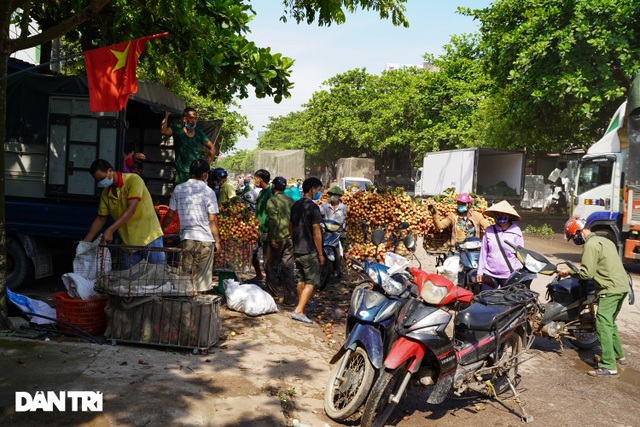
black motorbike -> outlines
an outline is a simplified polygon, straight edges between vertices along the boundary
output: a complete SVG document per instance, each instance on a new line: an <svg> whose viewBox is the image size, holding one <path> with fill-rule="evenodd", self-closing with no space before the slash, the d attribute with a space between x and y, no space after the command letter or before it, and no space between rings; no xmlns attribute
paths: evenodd
<svg viewBox="0 0 640 427"><path fill-rule="evenodd" d="M582 280L572 277L562 278L555 276L547 286L546 298L547 302L541 305L540 313L535 320L535 326L534 331L536 335L550 337L556 340L562 345L562 338L565 337L571 340L573 344L580 348L586 349L591 348L598 344L595 326L595 320L597 300L592 280ZM557 273L559 265L565 264L574 272L578 271L575 265L568 261L555 265L541 254L507 242L515 251L516 256L523 265L522 269L515 271L506 282L505 286L521 283L529 287L536 274L552 275ZM629 294L630 305L635 301L631 279L629 278L630 287Z"/></svg>

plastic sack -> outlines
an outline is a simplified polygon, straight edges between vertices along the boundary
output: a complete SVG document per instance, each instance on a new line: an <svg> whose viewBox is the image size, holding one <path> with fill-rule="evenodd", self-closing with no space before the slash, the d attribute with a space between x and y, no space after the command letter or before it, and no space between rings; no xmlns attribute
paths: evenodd
<svg viewBox="0 0 640 427"><path fill-rule="evenodd" d="M57 318L55 309L50 306L46 303L42 301L32 299L23 295L13 293L7 286L6 290L9 301L10 301L28 315L28 314L33 313L43 315L55 319ZM50 320L35 316L29 316L31 322L42 325L47 324L55 323L55 320Z"/></svg>
<svg viewBox="0 0 640 427"><path fill-rule="evenodd" d="M76 249L76 256L73 262L73 273L77 274L91 281L95 281L98 270L106 272L111 271L111 256L109 250L103 247L98 247L103 234L100 234L94 241L90 242L80 241Z"/></svg>
<svg viewBox="0 0 640 427"><path fill-rule="evenodd" d="M436 268L437 274L444 276L452 282L457 285L458 281L458 275L460 264L460 259L459 255L454 255L445 259L443 265Z"/></svg>
<svg viewBox="0 0 640 427"><path fill-rule="evenodd" d="M390 268L394 267L394 271L400 271L408 267L410 263L408 259L400 255L396 254L392 252L387 252L385 258L385 265Z"/></svg>
<svg viewBox="0 0 640 427"><path fill-rule="evenodd" d="M94 288L95 280L89 280L83 277L82 275L74 273L64 273L61 278L66 288L70 298L81 300L90 300L99 298L103 295L95 291Z"/></svg>
<svg viewBox="0 0 640 427"><path fill-rule="evenodd" d="M277 306L272 296L263 290L259 286L252 284L242 284L232 279L224 279L225 294L228 308L232 310L244 313L250 316L257 316L265 314L277 312Z"/></svg>

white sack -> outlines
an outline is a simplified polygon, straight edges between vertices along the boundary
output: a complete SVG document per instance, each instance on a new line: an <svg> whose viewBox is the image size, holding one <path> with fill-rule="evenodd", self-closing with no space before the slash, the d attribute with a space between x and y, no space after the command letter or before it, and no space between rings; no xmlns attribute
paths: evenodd
<svg viewBox="0 0 640 427"><path fill-rule="evenodd" d="M277 306L272 296L263 290L259 286L252 284L242 284L232 279L224 279L224 285L228 308L244 313L251 316L255 316L277 312Z"/></svg>

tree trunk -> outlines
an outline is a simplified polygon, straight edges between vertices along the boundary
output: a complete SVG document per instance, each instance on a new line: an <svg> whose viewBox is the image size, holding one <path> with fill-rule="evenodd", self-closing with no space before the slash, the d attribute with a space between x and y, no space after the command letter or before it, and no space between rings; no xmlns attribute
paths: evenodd
<svg viewBox="0 0 640 427"><path fill-rule="evenodd" d="M0 80L0 141L2 144L0 151L0 165L2 165L0 176L0 330L9 330L7 299L6 287L7 279L6 246L6 234L5 229L6 222L5 199L5 150L6 130L7 80ZM8 65L9 53L0 51L0 79L7 76L8 72Z"/></svg>

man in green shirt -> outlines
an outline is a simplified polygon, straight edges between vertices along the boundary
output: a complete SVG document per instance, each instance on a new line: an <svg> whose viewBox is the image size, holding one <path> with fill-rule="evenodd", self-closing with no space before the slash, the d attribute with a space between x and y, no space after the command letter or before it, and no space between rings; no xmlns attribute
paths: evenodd
<svg viewBox="0 0 640 427"><path fill-rule="evenodd" d="M170 112L166 111L165 116L161 123L160 133L165 136L172 136L174 145L176 170L175 185L185 182L189 179L189 169L192 162L200 157L200 145L205 146L209 151L207 158L208 164L212 163L215 152L214 146L205 133L198 129L196 129L198 116L196 110L192 108L186 108L183 112L181 124L168 127L167 123Z"/></svg>
<svg viewBox="0 0 640 427"><path fill-rule="evenodd" d="M256 200L255 211L255 215L259 222L260 244L263 248L263 261L264 265L267 265L267 254L264 249L264 245L267 239L268 222L268 218L266 206L267 202L272 195L272 189L270 183L270 173L264 169L260 169L254 173L254 179L255 187L261 190ZM258 247L254 253L253 259L252 263L256 272L255 279L259 281L265 280L261 270L257 252L260 248Z"/></svg>
<svg viewBox="0 0 640 427"><path fill-rule="evenodd" d="M584 219L573 217L565 225L565 236L577 245L584 245L581 266L576 274L581 280L593 279L596 293L599 297L596 321L596 331L602 350L602 355L599 359L599 363L595 370L587 372L590 376L618 378L617 364L626 365L626 360L620 339L616 320L623 302L629 291L629 279L620 258L616 247L610 240L596 235L585 227L586 223ZM569 276L570 272L562 271L557 274L561 277Z"/></svg>
<svg viewBox="0 0 640 427"><path fill-rule="evenodd" d="M277 176L272 183L272 195L266 203L268 222L267 242L264 242L266 283L268 291L283 304L296 305L296 284L294 274L294 267L293 244L290 233L290 222L291 208L294 203L293 199L284 193L286 186L286 181L285 177ZM278 272L278 267L281 267L281 278Z"/></svg>

